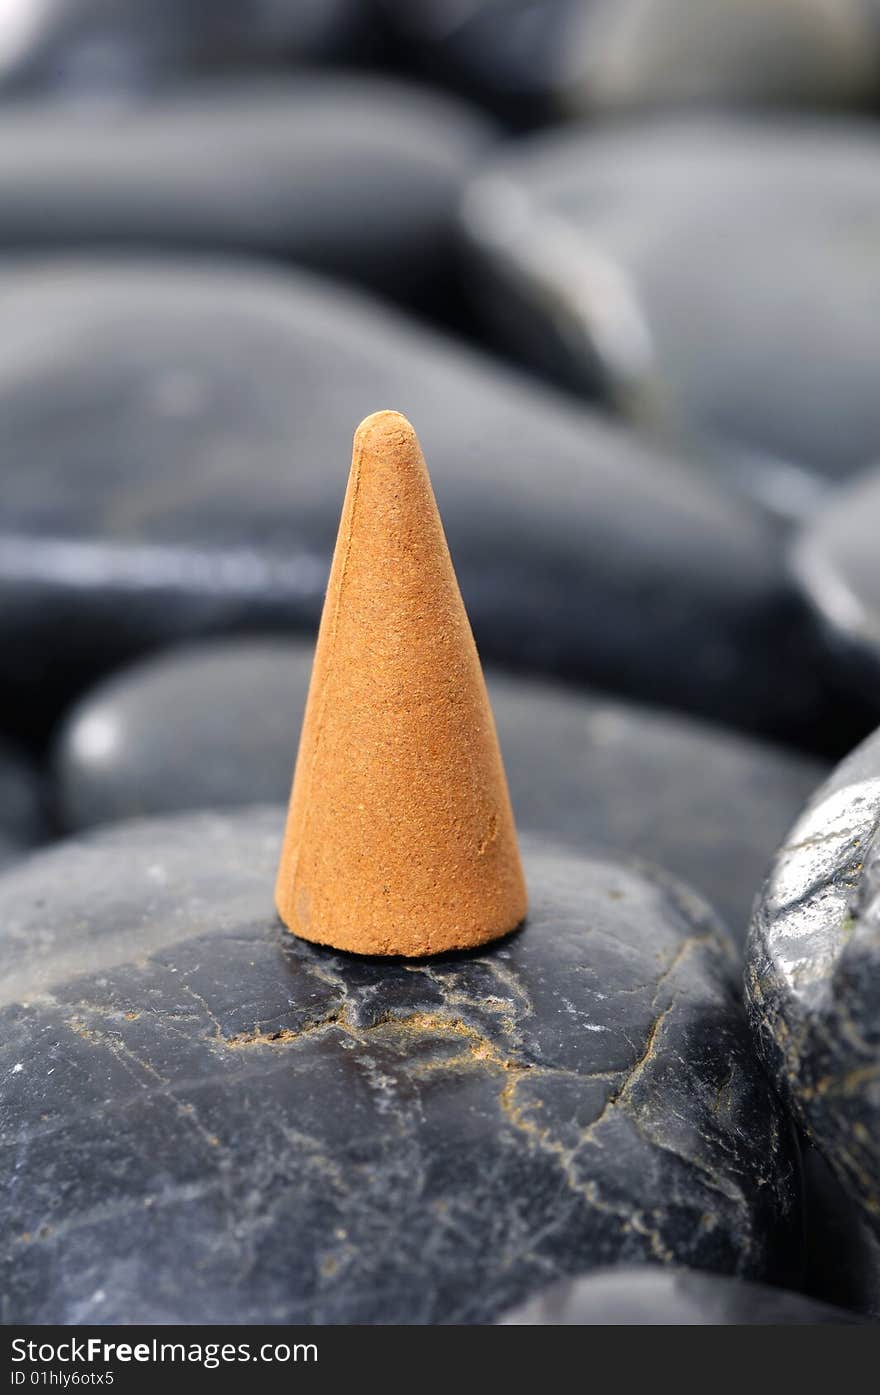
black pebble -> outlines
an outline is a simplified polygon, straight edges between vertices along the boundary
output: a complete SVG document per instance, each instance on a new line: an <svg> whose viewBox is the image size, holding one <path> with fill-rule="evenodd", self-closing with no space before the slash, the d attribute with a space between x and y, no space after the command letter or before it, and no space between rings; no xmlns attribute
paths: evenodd
<svg viewBox="0 0 880 1395"><path fill-rule="evenodd" d="M0 274L0 331L7 346L0 369L4 526L0 546L0 689L29 723L44 723L86 681L153 646L211 631L315 625L320 611L358 420L382 406L405 411L422 439L470 618L483 656L588 677L604 685L753 727L815 738L825 699L802 612L774 530L762 516L682 466L536 384L371 302L307 276L195 262L88 265L76 261Z"/></svg>
<svg viewBox="0 0 880 1395"><path fill-rule="evenodd" d="M0 1135L9 1183L2 1192L2 1317L5 1322L489 1322L549 1280L613 1262L660 1261L756 1277L785 1272L798 1211L792 1135L756 1065L741 1011L735 959L703 902L655 872L543 850L526 851L532 909L525 929L483 952L421 962L363 960L314 948L283 930L270 903L284 812L266 808L128 824L41 855L0 879L2 1008L0 1071L8 1084Z"/></svg>
<svg viewBox="0 0 880 1395"><path fill-rule="evenodd" d="M746 989L758 1046L773 1078L846 1190L861 1207L866 1221L880 1233L880 841L880 733L876 733L843 762L813 798L780 850L754 915L747 953Z"/></svg>
<svg viewBox="0 0 880 1395"><path fill-rule="evenodd" d="M563 128L502 152L472 184L465 205L465 229L471 252L474 291L503 344L580 392L603 394L647 433L677 442L712 470L780 515L799 518L820 504L830 484L845 480L880 456L880 402L873 369L880 354L880 251L873 232L880 217L880 153L872 127L858 123L718 118L666 120L602 131L588 125Z"/></svg>
<svg viewBox="0 0 880 1395"><path fill-rule="evenodd" d="M287 259L372 284L402 299L427 297L433 281L446 273L454 251L455 216L463 182L494 134L486 119L450 97L380 77L299 72L294 79L213 79L127 104L92 102L73 107L22 101L8 106L0 126L0 248L30 252L93 248L243 252Z"/></svg>
<svg viewBox="0 0 880 1395"><path fill-rule="evenodd" d="M880 75L880 55L873 6L788 0L786 4L756 5L753 0L700 0L697 15L693 0L473 0L453 6L446 0L376 0L409 64L465 90L498 109L515 126L580 114L591 116L654 110L666 106L794 105L806 107L873 102Z"/></svg>

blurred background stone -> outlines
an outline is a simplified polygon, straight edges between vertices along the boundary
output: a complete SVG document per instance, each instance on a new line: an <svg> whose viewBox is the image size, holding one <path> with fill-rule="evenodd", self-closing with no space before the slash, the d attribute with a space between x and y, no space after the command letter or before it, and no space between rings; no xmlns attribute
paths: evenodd
<svg viewBox="0 0 880 1395"><path fill-rule="evenodd" d="M161 100L59 106L23 101L8 106L0 121L0 247L28 251L96 247L237 251L289 259L375 285L399 299L430 298L449 271L457 206L463 181L492 137L486 119L448 97L378 77L304 74L292 82L234 79L194 84L163 93Z"/></svg>
<svg viewBox="0 0 880 1395"><path fill-rule="evenodd" d="M68 98L120 95L204 71L332 59L349 59L369 53L371 29L364 0L4 0L0 30L0 95L31 93Z"/></svg>
<svg viewBox="0 0 880 1395"><path fill-rule="evenodd" d="M875 0L666 0L378 0L401 46L404 63L419 63L429 75L460 86L502 110L515 124L577 113L606 114L665 105L788 104L799 106L872 103L880 88L880 12Z"/></svg>
<svg viewBox="0 0 880 1395"><path fill-rule="evenodd" d="M778 1325L854 1324L860 1319L847 1311L812 1301L800 1295L737 1279L685 1270L655 1268L618 1268L562 1281L525 1303L502 1319L504 1325Z"/></svg>
<svg viewBox="0 0 880 1395"><path fill-rule="evenodd" d="M755 1061L741 1007L737 963L707 906L678 882L632 866L525 848L531 910L526 928L482 952L399 962L332 953L299 940L281 927L271 902L284 807L129 823L59 847L0 877L0 959L3 993L0 1069L9 1083L0 1143L29 1152L0 1199L0 1261L7 1318L14 1322L489 1322L548 1280L614 1261L681 1263L744 1276L788 1278L797 1262L798 1172L791 1131Z"/></svg>
<svg viewBox="0 0 880 1395"><path fill-rule="evenodd" d="M703 724L489 670L487 680L519 829L549 834L578 851L590 845L645 858L688 880L716 909L739 943L744 937L753 900L769 864L767 849L775 847L820 779L822 766ZM63 824L73 830L120 819L195 809L287 800L311 667L311 643L265 638L189 646L151 658L104 682L81 701L60 730L55 756L56 795Z"/></svg>
<svg viewBox="0 0 880 1395"><path fill-rule="evenodd" d="M747 951L746 988L757 1044L775 1081L841 1183L880 1235L880 843L880 732L876 732L836 769L807 806L780 850L755 911Z"/></svg>
<svg viewBox="0 0 880 1395"><path fill-rule="evenodd" d="M817 507L828 489L880 457L880 401L873 370L880 352L880 154L876 133L866 124L801 120L775 123L743 119L659 122L598 132L583 126L541 136L504 151L472 185L465 201L464 223L471 254L473 289L501 345L582 394L599 395L646 430L674 444L784 518L799 517Z"/></svg>
<svg viewBox="0 0 880 1395"><path fill-rule="evenodd" d="M469 614L483 657L581 676L649 698L813 742L823 738L824 688L814 662L811 634L773 530L764 517L676 463L541 386L363 299L311 278L222 264L69 263L41 268L19 266L0 278L0 468L5 482L0 542L0 667L9 714L38 732L80 686L129 657L172 640L218 631L315 625L319 613L350 460L352 429L363 416L383 405L407 412L421 436Z"/></svg>
<svg viewBox="0 0 880 1395"><path fill-rule="evenodd" d="M830 654L829 670L842 690L857 692L876 722L880 717L880 507L880 468L875 468L856 478L849 487L838 492L794 541L792 555L794 571L823 628Z"/></svg>
<svg viewBox="0 0 880 1395"><path fill-rule="evenodd" d="M0 738L0 869L5 867L19 858L25 850L45 840L49 836L41 783L35 771L15 749Z"/></svg>

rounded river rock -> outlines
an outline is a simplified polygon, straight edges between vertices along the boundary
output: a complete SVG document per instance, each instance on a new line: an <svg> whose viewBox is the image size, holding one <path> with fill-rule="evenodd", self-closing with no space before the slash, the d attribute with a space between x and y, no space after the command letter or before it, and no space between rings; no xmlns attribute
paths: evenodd
<svg viewBox="0 0 880 1395"><path fill-rule="evenodd" d="M780 849L755 913L749 939L746 982L751 1017L763 1056L781 1092L788 1098L810 1137L876 1229L880 1231L880 731L853 752L818 791Z"/></svg>
<svg viewBox="0 0 880 1395"><path fill-rule="evenodd" d="M426 291L452 254L457 206L463 181L491 138L487 120L451 98L387 79L300 72L294 80L216 79L161 92L161 99L68 105L21 101L7 107L0 133L0 248L32 252L86 247L242 252L286 258L382 287L401 297Z"/></svg>
<svg viewBox="0 0 880 1395"><path fill-rule="evenodd" d="M13 7L0 51L0 91L5 95L37 92L58 97L114 95L151 86L161 82L233 65L246 68L351 56L354 41L363 41L363 0L111 0L40 0L35 5Z"/></svg>
<svg viewBox="0 0 880 1395"><path fill-rule="evenodd" d="M315 624L320 611L350 463L352 432L361 418L383 406L406 411L422 441L462 590L481 653L533 667L582 673L605 685L767 729L813 730L824 693L809 652L805 614L768 521L690 471L559 396L369 300L307 276L214 263L64 263L0 274L0 402L4 504L0 540L0 678L32 722L94 675L148 648L201 632Z"/></svg>
<svg viewBox="0 0 880 1395"><path fill-rule="evenodd" d="M693 0L461 0L452 7L447 0L379 0L411 62L419 62L436 78L451 81L501 108L517 124L529 119L627 111L693 103L703 105L791 103L800 106L871 102L876 94L880 69L876 0L792 0L768 4L761 0L699 0L698 12Z"/></svg>
<svg viewBox="0 0 880 1395"><path fill-rule="evenodd" d="M846 479L880 455L880 403L872 370L880 352L880 244L871 233L880 218L880 154L872 128L859 123L716 118L693 122L669 120L600 131L584 126L562 128L505 151L473 182L465 203L465 222L475 266L474 286L504 342L580 391L602 391L640 426L700 455L715 469L783 516L799 516L815 507L830 484Z"/></svg>
<svg viewBox="0 0 880 1395"><path fill-rule="evenodd" d="M5 1322L475 1322L492 1320L550 1280L603 1264L649 1260L759 1277L785 1263L796 1198L790 1132L753 1060L732 956L706 907L675 882L603 860L527 850L531 912L526 928L488 951L424 961L369 961L315 949L282 929L270 902L284 812L263 809L132 823L44 853L0 878L0 951L4 1001L0 1061L5 1086L2 1287Z"/></svg>

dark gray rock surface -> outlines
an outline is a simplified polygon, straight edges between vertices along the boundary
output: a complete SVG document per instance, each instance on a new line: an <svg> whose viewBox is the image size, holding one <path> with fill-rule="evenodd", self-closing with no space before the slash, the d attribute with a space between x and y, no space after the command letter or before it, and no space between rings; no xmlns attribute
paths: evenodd
<svg viewBox="0 0 880 1395"><path fill-rule="evenodd" d="M880 81L880 46L876 0L789 0L784 4L764 4L749 0L700 0L697 14L693 0L461 0L453 6L446 0L380 0L410 61L420 61L433 76L464 86L517 121L529 117L653 108L662 104L792 103L799 105L872 101Z"/></svg>
<svg viewBox="0 0 880 1395"><path fill-rule="evenodd" d="M745 937L753 898L769 866L770 855L823 775L822 765L700 723L560 687L490 672L488 683L519 828L547 833L577 850L587 844L644 857L688 881L708 899L739 941ZM153 657L104 682L72 711L58 736L54 766L61 820L69 830L137 816L287 799L311 666L311 643L268 638L221 641L186 647Z"/></svg>
<svg viewBox="0 0 880 1395"><path fill-rule="evenodd" d="M875 1227L880 1230L880 848L880 733L876 733L841 764L815 796L778 853L761 899L756 905L748 946L746 986L752 1020L762 1057L814 1143Z"/></svg>
<svg viewBox="0 0 880 1395"><path fill-rule="evenodd" d="M880 244L872 234L880 219L880 153L873 128L859 122L715 118L696 123L672 120L601 132L583 125L543 135L498 157L472 185L465 202L465 226L473 260L475 291L504 343L581 392L601 391L646 430L683 443L711 467L782 515L796 517L816 506L827 486L847 478L880 455L880 400L872 368L880 353Z"/></svg>
<svg viewBox="0 0 880 1395"><path fill-rule="evenodd" d="M542 1294L530 1299L501 1320L506 1325L770 1325L856 1324L861 1321L856 1315L797 1294L738 1279L684 1270L649 1267L634 1269L618 1268L560 1282Z"/></svg>
<svg viewBox="0 0 880 1395"><path fill-rule="evenodd" d="M865 472L832 498L794 541L791 557L794 571L823 628L838 683L859 696L876 720L880 714L880 557L876 543L880 526L880 468Z"/></svg>
<svg viewBox="0 0 880 1395"><path fill-rule="evenodd" d="M823 699L802 612L768 520L676 463L564 399L372 302L302 275L204 263L72 263L16 269L0 277L0 417L4 503L0 543L0 692L29 715L51 700L58 708L80 684L152 646L210 631L315 625L320 611L358 420L382 406L404 410L420 433L478 644L485 657L589 676L599 683L795 737L814 728Z"/></svg>
<svg viewBox="0 0 880 1395"><path fill-rule="evenodd" d="M457 205L464 180L492 137L485 119L453 99L381 77L303 74L290 81L218 79L163 92L160 100L56 106L36 101L11 103L0 126L0 248L54 251L92 246L230 251L272 255L380 286L403 298L429 290L452 256Z"/></svg>
<svg viewBox="0 0 880 1395"><path fill-rule="evenodd" d="M526 852L532 909L525 929L485 952L421 961L373 961L317 950L282 929L270 902L284 812L266 808L126 824L38 856L0 879L0 958L3 992L0 1070L7 1085L3 1115L2 1316L5 1322L491 1321L544 1283L591 1266L654 1260L758 1277L784 1266L796 1201L792 1135L756 1065L741 1010L735 960L704 904L658 873L540 850Z"/></svg>

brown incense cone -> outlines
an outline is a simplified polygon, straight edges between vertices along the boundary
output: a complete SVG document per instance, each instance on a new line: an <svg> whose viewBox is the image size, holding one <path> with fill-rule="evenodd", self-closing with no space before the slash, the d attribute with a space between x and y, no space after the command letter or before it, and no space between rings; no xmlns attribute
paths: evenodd
<svg viewBox="0 0 880 1395"><path fill-rule="evenodd" d="M458 586L425 463L414 430L402 415L387 410L368 417L356 431L351 470L317 644L276 888L276 905L285 925L303 938L359 953L416 956L479 945L512 930L526 915L526 893L503 766L480 663Z"/></svg>

